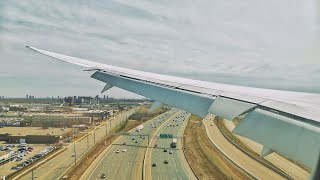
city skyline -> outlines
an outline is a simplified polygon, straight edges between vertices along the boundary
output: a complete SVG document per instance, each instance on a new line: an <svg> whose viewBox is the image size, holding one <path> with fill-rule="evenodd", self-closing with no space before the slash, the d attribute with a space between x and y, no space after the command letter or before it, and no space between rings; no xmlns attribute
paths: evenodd
<svg viewBox="0 0 320 180"><path fill-rule="evenodd" d="M1 56L0 77L0 94L10 97L23 96L27 94L36 94L42 98L52 94L66 96L74 94L93 95L98 93L103 88L104 84L90 78L91 72L82 72L83 68L59 62L32 52L24 47L28 45L51 51L112 65L146 71L214 82L256 87L320 93L320 86L320 73L319 50L320 44L319 1L309 1L299 5L299 1L294 2L286 0L281 3L275 2L257 2L252 0L245 2L236 2L231 4L215 1L183 2L185 3L173 2L169 5L164 2L151 3L147 1L131 2L114 1L110 2L59 1L45 2L32 0L28 1L13 1L0 1L0 52ZM112 89L104 94L119 97L137 97L137 95L116 88ZM286 7L291 4L290 8Z"/></svg>

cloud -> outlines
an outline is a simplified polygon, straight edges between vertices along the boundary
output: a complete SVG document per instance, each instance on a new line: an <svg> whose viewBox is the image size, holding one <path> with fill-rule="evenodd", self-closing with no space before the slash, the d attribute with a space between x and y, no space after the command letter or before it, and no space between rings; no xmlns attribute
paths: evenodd
<svg viewBox="0 0 320 180"><path fill-rule="evenodd" d="M231 1L202 0L196 2L189 0L183 1L179 0L173 1L164 0L153 2L145 0L134 0L130 1L118 0L104 2L96 1L40 1L34 0L22 1L0 1L0 79L2 83L0 87L0 95L13 96L24 96L28 90L35 92L41 96L49 96L53 93L52 88L61 95L81 94L86 95L95 95L103 85L99 82L90 79L88 74L81 72L81 68L63 63L51 61L47 58L30 52L23 47L29 45L56 52L120 66L141 70L219 82L269 88L320 92L320 87L312 83L320 79L319 45L320 35L320 16L318 6L312 2L291 1L287 0L279 2L274 0L262 2L252 0L241 2L235 0ZM123 97L134 95L122 92ZM114 90L112 95L117 95L118 90Z"/></svg>

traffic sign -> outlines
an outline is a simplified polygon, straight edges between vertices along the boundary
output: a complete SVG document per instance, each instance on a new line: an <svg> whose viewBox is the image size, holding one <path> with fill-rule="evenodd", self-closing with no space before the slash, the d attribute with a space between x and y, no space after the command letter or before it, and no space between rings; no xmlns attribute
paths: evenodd
<svg viewBox="0 0 320 180"><path fill-rule="evenodd" d="M160 138L173 138L173 134L160 134Z"/></svg>

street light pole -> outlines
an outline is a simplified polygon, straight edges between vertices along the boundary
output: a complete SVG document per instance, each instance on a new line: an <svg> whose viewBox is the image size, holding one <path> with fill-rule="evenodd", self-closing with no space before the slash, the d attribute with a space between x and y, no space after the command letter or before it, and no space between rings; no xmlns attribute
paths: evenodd
<svg viewBox="0 0 320 180"><path fill-rule="evenodd" d="M96 139L95 134L96 128L94 126L94 143L95 145L95 141Z"/></svg>
<svg viewBox="0 0 320 180"><path fill-rule="evenodd" d="M112 123L110 119L109 123L110 121L109 133L111 133L111 127Z"/></svg>
<svg viewBox="0 0 320 180"><path fill-rule="evenodd" d="M107 123L107 119L105 123L106 125L106 136L108 136L108 132Z"/></svg>
<svg viewBox="0 0 320 180"><path fill-rule="evenodd" d="M94 139L94 145L95 143L95 132L96 128L95 123L93 116L92 115L94 129L94 135L93 133L94 137L93 136Z"/></svg>
<svg viewBox="0 0 320 180"><path fill-rule="evenodd" d="M75 162L74 160L76 166L76 155L75 142L74 143L74 152Z"/></svg>
<svg viewBox="0 0 320 180"><path fill-rule="evenodd" d="M87 150L89 150L89 133L87 131Z"/></svg>
<svg viewBox="0 0 320 180"><path fill-rule="evenodd" d="M111 130L112 120L108 121L110 122L110 129L109 127L110 131L109 132L111 136ZM110 145L111 143L111 137L110 139Z"/></svg>

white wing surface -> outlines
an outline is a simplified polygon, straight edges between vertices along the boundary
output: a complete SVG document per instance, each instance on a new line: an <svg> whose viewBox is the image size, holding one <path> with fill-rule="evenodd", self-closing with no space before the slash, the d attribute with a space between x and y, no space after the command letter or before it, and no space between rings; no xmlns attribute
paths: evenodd
<svg viewBox="0 0 320 180"><path fill-rule="evenodd" d="M64 55L50 52L27 46L29 48L39 53L49 56L58 60L78 65L85 67L89 70L95 71L91 77L107 84L103 91L115 86L166 104L186 110L204 118L209 113L216 115L229 120L232 120L241 115L245 117L234 130L235 133L253 140L263 145L265 149L271 150L280 154L311 169L315 167L318 160L320 148L320 94L266 89L230 85L189 79L147 72L118 67L94 62Z"/></svg>

